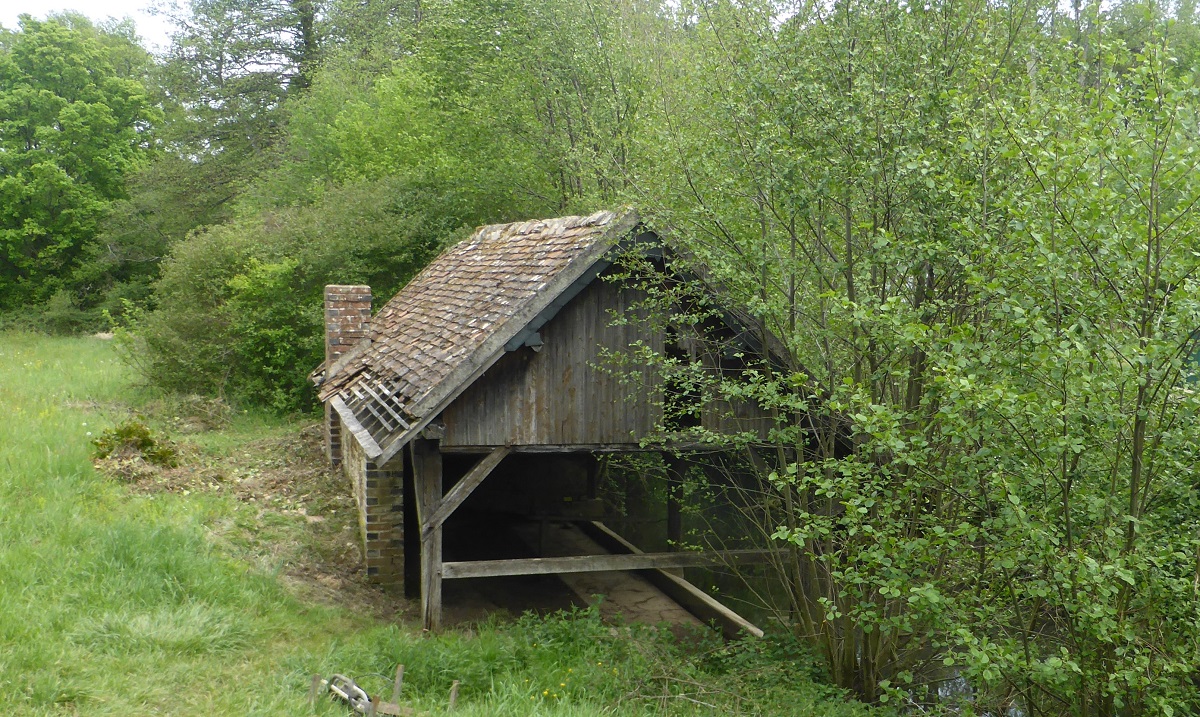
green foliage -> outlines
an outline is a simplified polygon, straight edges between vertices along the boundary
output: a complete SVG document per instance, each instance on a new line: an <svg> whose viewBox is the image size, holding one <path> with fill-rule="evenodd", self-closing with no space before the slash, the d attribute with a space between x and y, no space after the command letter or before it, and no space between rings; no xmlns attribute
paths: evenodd
<svg viewBox="0 0 1200 717"><path fill-rule="evenodd" d="M11 309L22 304L47 298L78 263L86 242L95 236L112 202L125 196L124 177L141 163L148 152L147 130L157 116L139 79L134 75L145 56L126 35L103 32L72 16L41 22L24 16L19 30L0 41L0 308Z"/></svg>
<svg viewBox="0 0 1200 717"><path fill-rule="evenodd" d="M129 358L154 384L185 392L219 394L287 411L312 408L313 394L305 376L323 360L323 287L329 283L365 283L374 286L378 295L389 296L426 262L437 247L437 239L448 232L441 217L430 217L421 210L420 195L387 180L353 183L327 193L312 206L272 211L198 234L176 246L156 287L158 304L155 310L134 318L135 335L128 344Z"/></svg>
<svg viewBox="0 0 1200 717"><path fill-rule="evenodd" d="M100 459L115 458L141 458L150 464L167 467L175 467L178 462L178 452L170 442L155 436L142 418L134 417L103 431L92 442L95 457Z"/></svg>
<svg viewBox="0 0 1200 717"><path fill-rule="evenodd" d="M425 35L415 58L430 83L431 99L442 109L462 108L480 138L468 157L501 153L527 176L515 183L523 192L539 197L555 214L600 200L613 201L630 179L630 144L639 123L649 54L636 48L637 39L663 25L654 5L635 3L596 3L589 0L525 1L506 3L445 1L430 3L424 19Z"/></svg>
<svg viewBox="0 0 1200 717"><path fill-rule="evenodd" d="M326 282L365 282L383 299L465 226L633 202L689 256L784 344L782 361L719 374L710 367L744 359L744 345L711 345L709 363L643 351L629 360L658 362L678 392L667 407L676 430L711 406L757 402L778 416L770 435L697 436L757 448L766 493L747 509L788 553L780 618L819 649L832 679L866 699L990 713L1105 715L1194 713L1198 649L1195 556L1200 549L1191 357L1196 353L1196 234L1197 31L1192 3L1057 6L1040 1L907 4L876 0L831 3L403 0L259 5L223 1L187 4L179 39L160 76L169 96L162 157L119 186L135 163L119 152L101 197L82 192L70 170L30 159L22 177L79 205L51 232L39 214L8 227L20 241L0 303L44 299L47 324L87 327L89 311L129 312L128 354L154 384L291 410L312 405L303 376L321 359L320 288ZM698 326L715 315L673 287L648 287L674 328ZM4 38L0 78L12 76L21 37L64 43L71 27L44 24ZM107 51L110 64L132 61L120 41L92 32L62 56ZM105 118L88 109L77 124L101 127ZM51 277L35 287L20 271Z"/></svg>
<svg viewBox="0 0 1200 717"><path fill-rule="evenodd" d="M403 700L424 713L443 711L451 680L463 681L457 714L472 716L726 715L735 713L835 717L871 714L795 668L796 651L762 640L728 648L706 642L695 650L658 630L614 628L599 621L594 611L473 626L428 636L397 621L331 603L325 590L317 597L299 597L288 571L289 540L309 534L314 524L295 514L287 521L224 495L141 493L95 475L89 464L89 431L145 405L109 342L7 333L0 337L0 411L15 420L0 421L0 496L6 508L0 536L0 713L22 717L67 711L100 717L137 714L312 715L346 717L347 706L323 698L311 707L307 700L311 674L348 673L375 694L389 695L396 663L407 665ZM264 438L289 434L295 429L255 413L238 415L227 431L193 434L209 462L252 453ZM230 535L241 526L262 554L237 544ZM171 415L181 407L168 401L163 407Z"/></svg>
<svg viewBox="0 0 1200 717"><path fill-rule="evenodd" d="M720 376L700 364L658 357L666 373L700 400L754 401L779 416L769 441L734 436L769 460L761 476L774 489L751 509L793 558L782 572L796 631L822 646L833 679L866 699L987 713L1103 715L1193 713L1200 602L1193 587L1200 521L1195 493L1196 403L1189 364L1200 319L1196 295L1194 132L1200 104L1168 41L1151 31L1136 54L1109 38L1104 18L1088 15L1069 43L1038 22L1036 6L936 5L914 10L880 1L817 8L781 23L771 7L716 3L699 5L700 26L680 47L678 64L662 63L664 98L683 114L658 126L658 158L646 197L676 239L788 346L783 361L740 377ZM702 98L713 84L734 89L715 103Z"/></svg>

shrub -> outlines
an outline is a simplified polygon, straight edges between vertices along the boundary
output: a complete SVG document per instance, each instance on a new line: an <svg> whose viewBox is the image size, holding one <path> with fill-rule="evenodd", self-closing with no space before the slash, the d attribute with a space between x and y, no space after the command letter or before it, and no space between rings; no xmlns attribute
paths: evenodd
<svg viewBox="0 0 1200 717"><path fill-rule="evenodd" d="M170 390L221 396L286 412L313 408L316 398L305 377L323 358L323 287L330 283L363 283L372 285L378 296L390 296L432 256L442 237L452 233L455 227L428 220L418 201L397 182L379 179L332 190L311 206L267 211L193 236L176 246L155 287L156 309L141 315L129 315L131 329L122 344L127 356L151 383Z"/></svg>
<svg viewBox="0 0 1200 717"><path fill-rule="evenodd" d="M133 459L140 458L150 464L163 467L175 467L178 463L178 452L170 442L154 436L150 428L140 418L131 418L107 430L93 440L94 454L97 459Z"/></svg>

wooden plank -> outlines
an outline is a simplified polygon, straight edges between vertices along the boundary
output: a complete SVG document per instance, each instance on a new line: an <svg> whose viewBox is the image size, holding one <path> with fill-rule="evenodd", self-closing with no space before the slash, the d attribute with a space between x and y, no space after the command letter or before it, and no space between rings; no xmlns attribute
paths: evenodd
<svg viewBox="0 0 1200 717"><path fill-rule="evenodd" d="M505 445L494 450L486 456L460 480L453 487L439 502L427 519L422 521L422 530L423 534L435 528L440 528L446 520L484 480L510 452L510 448Z"/></svg>
<svg viewBox="0 0 1200 717"><path fill-rule="evenodd" d="M735 550L729 551L666 553L644 553L640 554L573 556L568 557L449 562L442 564L442 574L445 579L510 576L633 570L656 568L689 567L766 562L771 559L772 551L764 550Z"/></svg>
<svg viewBox="0 0 1200 717"><path fill-rule="evenodd" d="M727 639L737 639L744 633L759 637L763 637L763 631L740 615L682 577L657 569L638 571L643 576L657 588L705 623L715 623L720 626L723 634ZM601 522L580 523L586 533L606 548L636 554L642 554L641 550Z"/></svg>
<svg viewBox="0 0 1200 717"><path fill-rule="evenodd" d="M346 427L355 438L368 456L379 452L379 447L371 436L359 422L351 408L338 396L334 396L330 401L330 405L341 417ZM384 465L381 461L378 465Z"/></svg>
<svg viewBox="0 0 1200 717"><path fill-rule="evenodd" d="M651 433L653 426L653 366L641 369L650 391L637 391L607 370L602 349L622 351L639 339L657 347L662 336L649 334L643 321L614 326L608 310L637 312L637 293L600 279L592 283L543 328L544 347L540 352L522 351L507 354L441 413L448 427L441 445L444 453L465 446L513 444L554 446L613 443L636 445L635 440Z"/></svg>
<svg viewBox="0 0 1200 717"><path fill-rule="evenodd" d="M553 445L523 444L514 442L510 447L513 454L613 453L651 453L656 448L649 448L638 443L606 443ZM665 444L665 448L692 453L715 453L729 450L728 446L710 443L678 442ZM445 454L486 453L497 448L500 444L493 443L474 445L442 445L441 452Z"/></svg>
<svg viewBox="0 0 1200 717"><path fill-rule="evenodd" d="M393 717L412 717L416 715L423 715L428 713L419 713L413 708L402 706L394 702L391 703L379 701L377 697L373 704L377 715L385 715Z"/></svg>
<svg viewBox="0 0 1200 717"><path fill-rule="evenodd" d="M669 452L663 454L667 476L666 535L668 543L668 550L679 551L682 541L682 516L681 505L683 493L683 479L686 469L686 465L681 457Z"/></svg>
<svg viewBox="0 0 1200 717"><path fill-rule="evenodd" d="M441 584L443 576L442 551L442 529L439 525L421 533L421 601L423 628L430 631L438 631L441 625ZM436 442L422 439L412 441L415 492L419 520L422 525L426 524L442 499L442 458Z"/></svg>

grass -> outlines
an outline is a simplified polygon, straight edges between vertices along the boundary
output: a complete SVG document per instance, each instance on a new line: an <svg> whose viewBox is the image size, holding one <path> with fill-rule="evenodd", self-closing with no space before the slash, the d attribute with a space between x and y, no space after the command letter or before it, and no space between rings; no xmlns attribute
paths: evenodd
<svg viewBox="0 0 1200 717"><path fill-rule="evenodd" d="M310 674L347 673L372 692L385 692L396 663L406 664L405 702L431 714L442 712L451 681L462 681L459 715L743 714L850 716L868 712L812 680L814 669L802 653L770 640L732 647L708 640L686 648L657 630L607 627L590 611L547 619L527 617L512 624L488 623L430 638L366 609L300 587L286 576L298 559L346 561L348 520L319 520L294 506L298 490L269 495L259 489L257 446L296 434L296 424L250 412L225 417L222 430L192 429L184 442L185 466L164 479L164 490L142 489L93 470L89 440L138 411L151 411L151 426L161 433L180 430L188 417L176 415L177 403L136 390L109 342L89 338L67 339L8 332L0 334L0 528L0 715L349 715L347 707L324 700L310 708L307 698ZM337 515L336 498L314 489L300 497ZM279 471L295 469L284 459Z"/></svg>

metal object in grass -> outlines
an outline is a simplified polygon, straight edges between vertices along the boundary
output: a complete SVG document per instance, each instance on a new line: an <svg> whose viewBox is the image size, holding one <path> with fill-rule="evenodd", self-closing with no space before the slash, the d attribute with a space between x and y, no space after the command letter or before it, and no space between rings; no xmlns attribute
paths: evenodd
<svg viewBox="0 0 1200 717"><path fill-rule="evenodd" d="M318 693L325 686L331 694L351 707L354 711L369 717L387 716L404 717L427 717L427 714L399 704L404 675L404 665L397 666L393 688L392 702L383 702L379 696L372 698L349 677L339 674L332 675L328 680L324 680L318 675L313 675L309 696L310 705L315 705ZM456 709L460 684L459 680L454 680L450 692L448 709L452 710Z"/></svg>
<svg viewBox="0 0 1200 717"><path fill-rule="evenodd" d="M350 678L340 674L333 674L328 681L328 689L333 695L348 703L357 713L368 714L371 710L372 705L370 696Z"/></svg>

